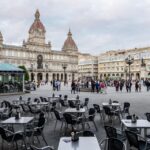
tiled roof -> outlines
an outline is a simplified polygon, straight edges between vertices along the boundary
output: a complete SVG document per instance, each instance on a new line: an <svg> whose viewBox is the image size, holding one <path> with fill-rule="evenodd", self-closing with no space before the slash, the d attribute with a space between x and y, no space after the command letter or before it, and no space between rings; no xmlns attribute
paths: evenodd
<svg viewBox="0 0 150 150"><path fill-rule="evenodd" d="M74 41L72 37L72 34L70 30L69 30L67 39L66 39L62 48L62 50L76 50L77 52L78 49L75 42Z"/></svg>
<svg viewBox="0 0 150 150"><path fill-rule="evenodd" d="M35 14L35 19L29 30L29 34L30 33L35 30L39 30L38 29L45 33L46 31L44 26L40 20L40 14L38 10L37 10Z"/></svg>

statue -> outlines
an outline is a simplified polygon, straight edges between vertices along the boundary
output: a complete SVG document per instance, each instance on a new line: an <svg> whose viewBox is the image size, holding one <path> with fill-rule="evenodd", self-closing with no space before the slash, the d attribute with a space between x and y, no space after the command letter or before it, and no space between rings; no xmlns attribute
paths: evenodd
<svg viewBox="0 0 150 150"><path fill-rule="evenodd" d="M146 65L143 58L141 60L141 67L145 67Z"/></svg>
<svg viewBox="0 0 150 150"><path fill-rule="evenodd" d="M39 69L43 69L43 59L42 55L38 55L37 60L37 68Z"/></svg>

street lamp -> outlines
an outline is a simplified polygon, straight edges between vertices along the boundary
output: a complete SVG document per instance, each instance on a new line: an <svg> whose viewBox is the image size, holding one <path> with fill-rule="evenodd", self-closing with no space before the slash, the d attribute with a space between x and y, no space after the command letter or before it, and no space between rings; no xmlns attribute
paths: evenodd
<svg viewBox="0 0 150 150"><path fill-rule="evenodd" d="M64 86L66 84L66 80L65 73L66 75L67 64L62 64L62 68L64 69Z"/></svg>
<svg viewBox="0 0 150 150"><path fill-rule="evenodd" d="M130 67L133 62L134 62L134 58L130 55L125 59L126 64L130 65L129 66L129 79L131 79L131 74Z"/></svg>
<svg viewBox="0 0 150 150"><path fill-rule="evenodd" d="M127 67L125 67L124 72L125 72L126 80L127 82Z"/></svg>

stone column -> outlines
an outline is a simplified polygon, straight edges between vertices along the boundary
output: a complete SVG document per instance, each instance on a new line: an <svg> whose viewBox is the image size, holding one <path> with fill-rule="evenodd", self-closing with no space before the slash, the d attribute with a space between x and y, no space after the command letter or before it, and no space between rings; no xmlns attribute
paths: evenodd
<svg viewBox="0 0 150 150"><path fill-rule="evenodd" d="M37 72L34 72L34 79L37 83Z"/></svg>
<svg viewBox="0 0 150 150"><path fill-rule="evenodd" d="M46 81L46 73L44 71L42 74L42 80L45 81Z"/></svg>
<svg viewBox="0 0 150 150"><path fill-rule="evenodd" d="M29 72L29 81L31 81L31 72Z"/></svg>
<svg viewBox="0 0 150 150"><path fill-rule="evenodd" d="M52 73L49 72L48 75L49 73L49 81L52 81Z"/></svg>

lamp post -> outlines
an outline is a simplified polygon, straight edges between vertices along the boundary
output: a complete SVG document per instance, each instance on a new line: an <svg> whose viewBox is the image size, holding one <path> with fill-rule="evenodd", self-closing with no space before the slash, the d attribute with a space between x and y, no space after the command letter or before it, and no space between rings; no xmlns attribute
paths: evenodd
<svg viewBox="0 0 150 150"><path fill-rule="evenodd" d="M67 64L62 64L62 68L64 69L64 86L66 84L66 80L65 73L66 75Z"/></svg>
<svg viewBox="0 0 150 150"><path fill-rule="evenodd" d="M134 62L134 58L130 55L125 59L126 64L130 65L129 66L129 80L131 80L131 74L130 67L133 62Z"/></svg>
<svg viewBox="0 0 150 150"><path fill-rule="evenodd" d="M72 72L72 80L76 79L75 78L75 73L77 72L73 71Z"/></svg>
<svg viewBox="0 0 150 150"><path fill-rule="evenodd" d="M125 72L126 80L127 82L127 67L125 67L124 72Z"/></svg>

